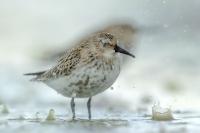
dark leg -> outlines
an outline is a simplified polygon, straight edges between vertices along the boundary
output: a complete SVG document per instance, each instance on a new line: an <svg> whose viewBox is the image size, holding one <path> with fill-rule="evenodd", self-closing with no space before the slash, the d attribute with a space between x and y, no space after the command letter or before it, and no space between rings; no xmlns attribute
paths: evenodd
<svg viewBox="0 0 200 133"><path fill-rule="evenodd" d="M88 100L87 105L88 113L88 117L90 121L91 119L91 102L92 98L91 96Z"/></svg>
<svg viewBox="0 0 200 133"><path fill-rule="evenodd" d="M71 108L73 116L72 115L72 120L76 119L75 118L75 107L74 96L71 100Z"/></svg>

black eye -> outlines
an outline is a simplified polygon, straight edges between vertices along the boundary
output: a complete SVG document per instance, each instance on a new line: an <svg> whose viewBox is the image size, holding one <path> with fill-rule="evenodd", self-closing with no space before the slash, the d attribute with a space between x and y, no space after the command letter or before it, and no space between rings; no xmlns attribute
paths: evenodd
<svg viewBox="0 0 200 133"><path fill-rule="evenodd" d="M105 47L109 45L109 43L103 43L104 48Z"/></svg>
<svg viewBox="0 0 200 133"><path fill-rule="evenodd" d="M103 45L104 47L108 45L108 43L104 43Z"/></svg>
<svg viewBox="0 0 200 133"><path fill-rule="evenodd" d="M109 45L109 42L107 40L103 39L101 41L100 39L100 43L104 46L102 47L105 47Z"/></svg>

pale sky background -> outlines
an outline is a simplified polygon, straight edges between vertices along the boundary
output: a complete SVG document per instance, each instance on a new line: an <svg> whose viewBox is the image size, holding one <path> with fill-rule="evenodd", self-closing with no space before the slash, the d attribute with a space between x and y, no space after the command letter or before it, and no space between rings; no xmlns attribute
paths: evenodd
<svg viewBox="0 0 200 133"><path fill-rule="evenodd" d="M108 22L122 20L128 20L139 27L146 27L146 30L139 35L137 47L134 51L136 55L136 60L127 65L114 86L116 89L106 92L97 96L100 100L104 95L110 97L115 100L120 95L123 101L129 105L137 104L136 97L140 98L142 94L147 94L151 95L156 99L167 101L171 104L196 108L198 104L198 95L200 91L199 77L200 37L200 27L199 29L200 19L199 15L200 9L200 0L190 0L186 1L180 0L105 0L55 0L0 0L0 63L1 67L0 86L0 99L4 102L10 104L19 100L19 102L44 102L64 102L64 98L59 95L49 88L42 84L30 83L27 78L21 75L26 72L47 69L51 64L40 63L39 58L46 49L58 49L68 44L79 36L84 34L95 27ZM163 89L167 83L177 85L178 91L173 94ZM154 33L153 27L159 28Z"/></svg>

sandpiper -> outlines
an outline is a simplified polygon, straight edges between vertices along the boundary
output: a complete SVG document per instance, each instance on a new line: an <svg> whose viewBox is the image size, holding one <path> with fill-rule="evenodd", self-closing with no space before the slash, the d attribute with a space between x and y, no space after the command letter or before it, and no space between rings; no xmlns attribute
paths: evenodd
<svg viewBox="0 0 200 133"><path fill-rule="evenodd" d="M104 91L110 87L114 83L118 76L120 72L120 53L122 53L130 56L135 57L134 55L125 50L118 46L118 42L116 37L110 33L104 32L100 32L102 33L97 33L90 36L86 38L69 50L60 58L58 62L55 66L48 70L34 73L28 73L24 75L30 75L37 76L30 81L39 81L44 83L59 93L66 97L71 97L71 109L73 114L72 119L75 119L75 98L89 98L87 104L88 114L88 118L91 119L91 103L92 97Z"/></svg>
<svg viewBox="0 0 200 133"><path fill-rule="evenodd" d="M62 47L59 49L55 50L55 48L49 49L48 48L46 52L45 50L46 55L44 55L41 57L42 61L48 62L49 61L53 62L65 53L68 48L69 50L71 45L73 47L77 42L78 39L78 42L81 42L81 40L86 40L84 39L88 37L88 35L105 32L114 35L117 40L120 47L126 49L133 49L133 47L136 47L137 35L139 30L136 26L131 24L131 25L127 23L112 23L107 25L105 25L99 26L101 27L95 26L98 28L91 30L93 29L89 30L89 29L82 35L78 37L79 39L76 38L76 40L69 42L71 43L67 46L69 47ZM126 57L123 58L123 64L126 59Z"/></svg>

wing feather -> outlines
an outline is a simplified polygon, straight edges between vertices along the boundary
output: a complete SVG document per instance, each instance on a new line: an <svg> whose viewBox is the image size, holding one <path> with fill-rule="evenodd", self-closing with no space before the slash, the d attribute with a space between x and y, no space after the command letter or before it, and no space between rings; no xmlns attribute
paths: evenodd
<svg viewBox="0 0 200 133"><path fill-rule="evenodd" d="M70 74L76 67L77 65L80 61L81 56L80 53L80 49L76 48L77 49L73 49L64 54L58 61L58 64L49 70L42 74L38 76L33 80L38 81L44 81L57 78L62 76L66 76Z"/></svg>

